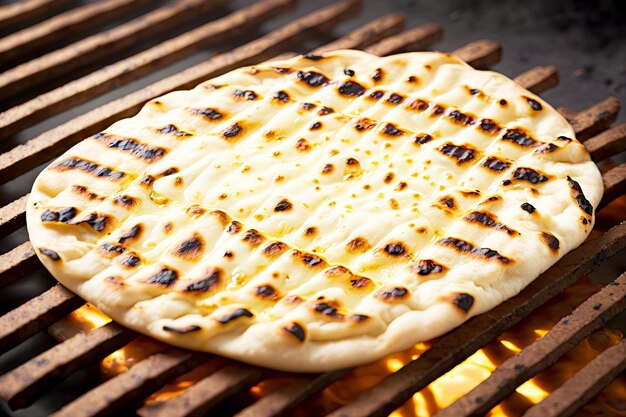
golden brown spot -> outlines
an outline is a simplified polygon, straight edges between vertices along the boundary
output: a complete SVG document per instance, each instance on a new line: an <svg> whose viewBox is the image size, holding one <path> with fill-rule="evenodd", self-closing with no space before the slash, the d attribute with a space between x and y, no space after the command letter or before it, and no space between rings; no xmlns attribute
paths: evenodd
<svg viewBox="0 0 626 417"><path fill-rule="evenodd" d="M183 184L183 178L178 176L174 178L174 186L177 187L181 187Z"/></svg>
<svg viewBox="0 0 626 417"><path fill-rule="evenodd" d="M219 195L218 198L220 200L224 200L228 198L228 195L225 193L223 193Z"/></svg>
<svg viewBox="0 0 626 417"><path fill-rule="evenodd" d="M305 138L300 138L297 142L295 147L296 147L297 150L301 152L308 152L311 148L310 144L308 142Z"/></svg>
<svg viewBox="0 0 626 417"><path fill-rule="evenodd" d="M426 101L422 99L417 99L413 101L407 106L409 109L421 112L425 111L429 107L429 103Z"/></svg>
<svg viewBox="0 0 626 417"><path fill-rule="evenodd" d="M346 245L346 251L350 253L362 253L368 250L371 246L365 238L361 237L357 237L349 241Z"/></svg>
<svg viewBox="0 0 626 417"><path fill-rule="evenodd" d="M329 163L324 166L322 170L322 174L329 174L333 172L334 168L334 166L333 165Z"/></svg>
<svg viewBox="0 0 626 417"><path fill-rule="evenodd" d="M395 174L392 172L388 172L390 173L387 173L383 180L385 184L388 184L392 182L395 177Z"/></svg>
<svg viewBox="0 0 626 417"><path fill-rule="evenodd" d="M354 127L357 131L361 131L374 128L376 126L376 122L373 120L366 118L362 118L358 120L357 120Z"/></svg>
<svg viewBox="0 0 626 417"><path fill-rule="evenodd" d="M230 216L224 212L220 210L213 210L208 213L208 214L217 219L223 227L227 226L231 220ZM227 232L232 233L228 231L227 229Z"/></svg>
<svg viewBox="0 0 626 417"><path fill-rule="evenodd" d="M475 190L473 191L460 191L460 192L464 197L469 198L476 198L480 197L481 194L479 190Z"/></svg>
<svg viewBox="0 0 626 417"><path fill-rule="evenodd" d="M231 234L235 234L240 232L242 228L242 224L240 222L236 221L232 221L228 226L226 230L227 233Z"/></svg>
<svg viewBox="0 0 626 417"><path fill-rule="evenodd" d="M307 236L311 237L316 235L318 231L316 227L312 226L311 227L307 227L304 231L304 235Z"/></svg>
<svg viewBox="0 0 626 417"><path fill-rule="evenodd" d="M424 276L432 274L437 274L442 272L446 270L446 267L432 260L428 259L423 259L415 263L411 264L410 269L413 272L421 276Z"/></svg>
<svg viewBox="0 0 626 417"><path fill-rule="evenodd" d="M560 246L560 242L559 241L555 236L551 234L546 232L542 232L540 236L544 244L546 244L551 250L551 251L555 253L558 252Z"/></svg>
<svg viewBox="0 0 626 417"><path fill-rule="evenodd" d="M172 231L174 226L173 223L169 222L168 222L164 224L163 227L164 232L168 234Z"/></svg>
<svg viewBox="0 0 626 417"><path fill-rule="evenodd" d="M287 250L287 245L282 242L277 241L271 243L262 250L262 253L268 257L272 258L277 256L283 253Z"/></svg>
<svg viewBox="0 0 626 417"><path fill-rule="evenodd" d="M244 236L242 240L247 243L252 247L256 247L264 241L265 239L257 230L253 229L249 229Z"/></svg>
<svg viewBox="0 0 626 417"><path fill-rule="evenodd" d="M390 208L394 210L398 210L400 207L398 201L392 198L389 201Z"/></svg>
<svg viewBox="0 0 626 417"><path fill-rule="evenodd" d="M191 237L182 242L174 249L172 253L177 256L183 259L188 260L192 260L197 258L201 256L204 249L204 241L200 235L195 232Z"/></svg>

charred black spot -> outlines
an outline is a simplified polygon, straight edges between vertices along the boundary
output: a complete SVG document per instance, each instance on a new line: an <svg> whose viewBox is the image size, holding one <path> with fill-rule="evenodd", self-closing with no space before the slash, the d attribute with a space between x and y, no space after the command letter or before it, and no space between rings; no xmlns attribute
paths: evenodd
<svg viewBox="0 0 626 417"><path fill-rule="evenodd" d="M101 250L106 253L113 253L122 254L125 250L125 248L114 244L108 243L103 243L100 247Z"/></svg>
<svg viewBox="0 0 626 417"><path fill-rule="evenodd" d="M240 99L244 99L250 101L257 100L258 96L254 91L250 90L243 90L235 89L232 94L235 97Z"/></svg>
<svg viewBox="0 0 626 417"><path fill-rule="evenodd" d="M508 129L505 133L502 138L504 140L510 141L521 146L526 147L536 147L541 145L541 142L539 142L530 137L526 132L521 129Z"/></svg>
<svg viewBox="0 0 626 417"><path fill-rule="evenodd" d="M322 172L322 174L329 174L334 170L334 166L331 164L327 164L323 167Z"/></svg>
<svg viewBox="0 0 626 417"><path fill-rule="evenodd" d="M264 239L260 233L256 230L254 229L249 229L242 240L248 243L253 246L258 246Z"/></svg>
<svg viewBox="0 0 626 417"><path fill-rule="evenodd" d="M455 123L467 126L472 125L476 122L475 121L474 118L457 110L452 110L448 115L448 117L454 121Z"/></svg>
<svg viewBox="0 0 626 417"><path fill-rule="evenodd" d="M500 101L499 99L499 104L502 106L506 106L508 104L507 100L503 99L501 99Z"/></svg>
<svg viewBox="0 0 626 417"><path fill-rule="evenodd" d="M405 132L397 127L391 123L387 123L384 128L383 131L384 134L390 136L399 136L404 134Z"/></svg>
<svg viewBox="0 0 626 417"><path fill-rule="evenodd" d="M134 267L138 265L141 261L141 259L137 256L133 254L127 254L121 262L122 265L130 267Z"/></svg>
<svg viewBox="0 0 626 417"><path fill-rule="evenodd" d="M283 327L283 329L295 337L301 342L303 342L304 341L306 336L304 328L296 322L292 322L290 325Z"/></svg>
<svg viewBox="0 0 626 417"><path fill-rule="evenodd" d="M542 154L547 153L551 153L559 149L559 147L551 143L548 143L535 150L534 153Z"/></svg>
<svg viewBox="0 0 626 417"><path fill-rule="evenodd" d="M439 115L443 113L444 113L445 109L443 106L439 105L435 105L433 112L435 115Z"/></svg>
<svg viewBox="0 0 626 417"><path fill-rule="evenodd" d="M312 103L311 103L306 102L301 104L301 108L308 111L316 107L316 105Z"/></svg>
<svg viewBox="0 0 626 417"><path fill-rule="evenodd" d="M557 140L568 142L571 142L572 140L573 139L564 136L561 136L557 137Z"/></svg>
<svg viewBox="0 0 626 417"><path fill-rule="evenodd" d="M490 119L482 119L479 125L480 129L487 133L494 134L500 131L500 127L498 126L496 122Z"/></svg>
<svg viewBox="0 0 626 417"><path fill-rule="evenodd" d="M533 110L538 111L542 110L542 105L537 101L533 99L528 97L524 97L527 101L530 106Z"/></svg>
<svg viewBox="0 0 626 417"><path fill-rule="evenodd" d="M315 311L316 311L327 316L334 318L339 318L344 317L338 312L337 308L330 305L326 303L320 302L322 303L316 303L314 307Z"/></svg>
<svg viewBox="0 0 626 417"><path fill-rule="evenodd" d="M439 203L450 209L453 209L457 206L453 197L446 196L439 199Z"/></svg>
<svg viewBox="0 0 626 417"><path fill-rule="evenodd" d="M503 181L502 184L502 185L507 186L511 184L512 182L513 181L507 179Z"/></svg>
<svg viewBox="0 0 626 417"><path fill-rule="evenodd" d="M370 285L372 281L368 278L364 277L355 277L355 279L351 279L350 281L353 288L364 288Z"/></svg>
<svg viewBox="0 0 626 417"><path fill-rule="evenodd" d="M318 121L312 124L309 129L312 130L317 130L321 128L322 127L322 123Z"/></svg>
<svg viewBox="0 0 626 417"><path fill-rule="evenodd" d="M243 130L241 126L237 123L236 123L226 128L222 133L222 135L227 138L232 138L236 136Z"/></svg>
<svg viewBox="0 0 626 417"><path fill-rule="evenodd" d="M347 69L347 68L343 70L344 74L351 77L355 75L355 71L350 69Z"/></svg>
<svg viewBox="0 0 626 417"><path fill-rule="evenodd" d="M466 313L471 309L474 303L474 297L466 293L458 293L453 300L454 305Z"/></svg>
<svg viewBox="0 0 626 417"><path fill-rule="evenodd" d="M208 272L206 277L202 279L192 283L186 286L185 291L190 292L206 292L211 290L215 288L219 283L221 274L221 270L217 269L210 269Z"/></svg>
<svg viewBox="0 0 626 417"><path fill-rule="evenodd" d="M154 176L150 175L146 175L140 180L140 184L143 186L148 187L152 186L152 185L156 179Z"/></svg>
<svg viewBox="0 0 626 417"><path fill-rule="evenodd" d="M424 134L418 134L415 138L414 143L420 145L426 144L426 143L430 142L433 138L432 136L426 133L422 133Z"/></svg>
<svg viewBox="0 0 626 417"><path fill-rule="evenodd" d="M142 159L153 161L161 158L165 155L166 151L165 149L158 147L151 147L145 144L139 142L135 139L102 133L100 137L95 137L99 140L108 141L107 146L110 148L117 149L121 151L130 153L135 156Z"/></svg>
<svg viewBox="0 0 626 417"><path fill-rule="evenodd" d="M543 175L532 169L528 168L520 167L514 171L513 177L518 180L522 180L530 182L533 184L541 183L545 182L549 180L549 178Z"/></svg>
<svg viewBox="0 0 626 417"><path fill-rule="evenodd" d="M392 182L395 177L395 174L392 172L390 172L386 174L383 180L384 183L388 184Z"/></svg>
<svg viewBox="0 0 626 417"><path fill-rule="evenodd" d="M573 195L581 209L590 216L593 215L593 207L589 200L587 200L579 183L574 180L568 176L567 180L572 190Z"/></svg>
<svg viewBox="0 0 626 417"><path fill-rule="evenodd" d="M475 95L479 93L480 91L479 89L473 88L469 90L470 94Z"/></svg>
<svg viewBox="0 0 626 417"><path fill-rule="evenodd" d="M367 129L371 129L376 126L376 122L370 119L365 118L361 118L356 122L355 127L356 130L361 131Z"/></svg>
<svg viewBox="0 0 626 417"><path fill-rule="evenodd" d="M369 319L369 316L360 314L355 314L347 317L350 321L351 320L358 322L362 322L365 321Z"/></svg>
<svg viewBox="0 0 626 417"><path fill-rule="evenodd" d="M364 94L365 88L356 82L352 81L347 81L340 85L339 90L339 94L346 96L360 96Z"/></svg>
<svg viewBox="0 0 626 417"><path fill-rule="evenodd" d="M398 104L402 102L404 100L404 96L394 93L392 93L387 100L387 102L394 104Z"/></svg>
<svg viewBox="0 0 626 417"><path fill-rule="evenodd" d="M114 199L114 204L129 207L134 205L136 200L132 197L127 195L121 195Z"/></svg>
<svg viewBox="0 0 626 417"><path fill-rule="evenodd" d="M59 210L57 212L49 210L45 210L41 217L41 222L58 222L67 223L77 215L77 210L72 207L67 207Z"/></svg>
<svg viewBox="0 0 626 417"><path fill-rule="evenodd" d="M305 82L310 86L314 87L318 87L328 83L329 79L322 74L312 71L304 72L300 71L297 75L299 79Z"/></svg>
<svg viewBox="0 0 626 417"><path fill-rule="evenodd" d="M512 235L516 234L516 232L505 225L498 222L495 217L490 214L485 212L473 211L464 217L464 221L465 220L471 223L476 223L481 224L487 227L493 228L505 231L507 234Z"/></svg>
<svg viewBox="0 0 626 417"><path fill-rule="evenodd" d="M323 261L321 258L311 254L304 254L306 255L302 256L302 260L305 265L310 267L314 267L319 265L323 263Z"/></svg>
<svg viewBox="0 0 626 417"><path fill-rule="evenodd" d="M379 99L384 96L384 91L378 90L377 90L373 92L368 96L371 98L375 99Z"/></svg>
<svg viewBox="0 0 626 417"><path fill-rule="evenodd" d="M254 316L253 313L246 309L242 308L238 308L231 313L216 320L222 324L226 324L238 318L243 317L249 317L249 318Z"/></svg>
<svg viewBox="0 0 626 417"><path fill-rule="evenodd" d="M422 99L416 99L407 106L411 109L416 110L422 112L426 110L429 106L428 102Z"/></svg>
<svg viewBox="0 0 626 417"><path fill-rule="evenodd" d="M170 124L162 128L158 129L158 132L164 134L172 134L177 137L185 137L192 136L192 134L191 133L179 130L176 125Z"/></svg>
<svg viewBox="0 0 626 417"><path fill-rule="evenodd" d="M377 68L372 75L372 79L376 82L380 81L383 77L384 73L382 69L381 68Z"/></svg>
<svg viewBox="0 0 626 417"><path fill-rule="evenodd" d="M318 112L318 114L319 116L323 116L334 113L334 111L332 108L328 107L322 107Z"/></svg>
<svg viewBox="0 0 626 417"><path fill-rule="evenodd" d="M76 224L80 224L85 223L92 227L96 231L100 232L105 229L109 221L109 217L105 215L99 215L95 213L90 213L85 219L75 223Z"/></svg>
<svg viewBox="0 0 626 417"><path fill-rule="evenodd" d="M526 202L521 205L521 207L522 209L527 212L531 214L535 212L535 210L536 210L534 206L527 202Z"/></svg>
<svg viewBox="0 0 626 417"><path fill-rule="evenodd" d="M278 91L273 94L273 98L277 100L282 102L286 102L289 101L290 97L289 96L286 92L282 91Z"/></svg>
<svg viewBox="0 0 626 417"><path fill-rule="evenodd" d="M292 69L288 68L280 67L273 67L274 71L275 71L281 74L288 74L292 72Z"/></svg>
<svg viewBox="0 0 626 417"><path fill-rule="evenodd" d="M351 157L347 159L346 162L347 165L352 166L360 165L359 161L356 159Z"/></svg>
<svg viewBox="0 0 626 417"><path fill-rule="evenodd" d="M269 257L273 257L278 255L284 252L287 248L287 247L284 243L277 241L271 243L263 249L262 253L267 256Z"/></svg>
<svg viewBox="0 0 626 417"><path fill-rule="evenodd" d="M504 161L496 157L492 156L491 156L484 160L481 165L483 165L482 166L494 171L500 172L505 170L509 168L510 166L510 162L506 161Z"/></svg>
<svg viewBox="0 0 626 417"><path fill-rule="evenodd" d="M392 256L402 256L406 254L407 250L402 242L393 242L386 245L385 244L384 251L387 253Z"/></svg>
<svg viewBox="0 0 626 417"><path fill-rule="evenodd" d="M115 180L121 179L125 176L124 172L113 171L113 170L107 167L103 167L95 163L85 160L78 158L70 158L63 161L56 166L56 168L61 170L70 169L77 169L89 173L98 177L106 177Z"/></svg>
<svg viewBox="0 0 626 417"><path fill-rule="evenodd" d="M463 164L475 158L475 151L468 147L461 145L455 145L451 143L447 143L442 146L439 150L445 155L449 156L456 159L459 164Z"/></svg>
<svg viewBox="0 0 626 417"><path fill-rule="evenodd" d="M242 224L236 221L232 221L228 226L226 230L227 233L231 234L235 234L242 230Z"/></svg>
<svg viewBox="0 0 626 417"><path fill-rule="evenodd" d="M204 246L203 239L199 235L195 235L182 242L175 248L174 252L177 256L188 259L192 259L198 257L203 250Z"/></svg>
<svg viewBox="0 0 626 417"><path fill-rule="evenodd" d="M57 261L61 259L60 255L56 252L52 250L44 248L39 248L39 252L43 255L49 258L54 261Z"/></svg>
<svg viewBox="0 0 626 417"><path fill-rule="evenodd" d="M405 297L408 293L408 289L400 287L394 287L396 288L381 290L378 294L379 297L386 300L391 299L396 299Z"/></svg>
<svg viewBox="0 0 626 417"><path fill-rule="evenodd" d="M312 54L313 53L308 53L301 56L304 56L302 57L309 60L318 61L324 58L322 55Z"/></svg>
<svg viewBox="0 0 626 417"><path fill-rule="evenodd" d="M255 294L261 297L271 299L271 298L275 298L277 294L277 291L270 285L262 285L255 288Z"/></svg>
<svg viewBox="0 0 626 417"><path fill-rule="evenodd" d="M553 235L549 233L543 232L542 231L541 236L541 237L543 241L551 250L555 252L559 250L560 244L559 240Z"/></svg>
<svg viewBox="0 0 626 417"><path fill-rule="evenodd" d="M432 274L436 274L441 272L445 269L441 264L429 259L422 259L424 260L419 260L417 264L411 267L419 275L424 276Z"/></svg>
<svg viewBox="0 0 626 417"><path fill-rule="evenodd" d="M141 232L142 228L140 224L138 224L134 226L129 230L121 235L118 241L119 244L124 244L127 240L136 238Z"/></svg>
<svg viewBox="0 0 626 417"><path fill-rule="evenodd" d="M439 241L440 245L454 248L461 252L470 253L482 257L490 259L494 257L501 262L506 264L510 262L509 259L501 255L497 251L487 248L476 248L471 244L463 240L451 237L447 237Z"/></svg>
<svg viewBox="0 0 626 417"><path fill-rule="evenodd" d="M175 167L171 167L159 174L159 177L164 177L172 175L179 172L179 169Z"/></svg>
<svg viewBox="0 0 626 417"><path fill-rule="evenodd" d="M275 212L279 212L291 210L291 208L294 206L288 200L284 199L283 199L274 207L274 210Z"/></svg>
<svg viewBox="0 0 626 417"><path fill-rule="evenodd" d="M412 75L407 78L407 82L412 83L418 82L419 81L418 77L414 76L416 75Z"/></svg>
<svg viewBox="0 0 626 417"><path fill-rule="evenodd" d="M146 280L147 283L157 284L158 286L168 287L178 280L178 273L170 268L163 268L158 272L154 275Z"/></svg>
<svg viewBox="0 0 626 417"><path fill-rule="evenodd" d="M317 235L317 228L315 227L307 227L304 232L304 235L309 236L314 236L316 233Z"/></svg>
<svg viewBox="0 0 626 417"><path fill-rule="evenodd" d="M185 334L198 331L201 330L201 327L197 325L191 325L181 328L174 327L168 326L164 326L162 327L163 331L171 332L179 334Z"/></svg>
<svg viewBox="0 0 626 417"><path fill-rule="evenodd" d="M190 110L192 114L197 115L203 116L206 119L213 121L221 119L223 116L220 112L214 109L210 108L202 109L198 108L194 108Z"/></svg>

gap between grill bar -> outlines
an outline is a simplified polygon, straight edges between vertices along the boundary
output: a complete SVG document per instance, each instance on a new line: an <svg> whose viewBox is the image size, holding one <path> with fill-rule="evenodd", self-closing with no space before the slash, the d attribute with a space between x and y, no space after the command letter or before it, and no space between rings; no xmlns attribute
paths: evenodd
<svg viewBox="0 0 626 417"><path fill-rule="evenodd" d="M112 122L134 114L148 101L153 98L175 90L194 87L201 82L235 68L261 61L275 55L287 46L309 34L314 33L325 25L336 24L351 17L359 9L360 0L342 0L294 21L253 41L187 69L119 99L108 103L81 116L42 134L22 145L16 147L0 156L0 183L5 183L64 151L76 142L109 126Z"/></svg>
<svg viewBox="0 0 626 417"><path fill-rule="evenodd" d="M553 392L543 401L527 410L523 417L543 417L547 415L554 417L567 417L573 415L577 410L605 388L626 369L626 339L623 339L620 343L605 350L571 378Z"/></svg>
<svg viewBox="0 0 626 417"><path fill-rule="evenodd" d="M222 42L229 39L238 37L275 16L286 11L295 6L296 0L264 0L233 12L225 17L208 23L139 53L95 71L6 111L0 121L0 139L8 137L47 118L85 102L104 93L155 71L189 55L202 48Z"/></svg>
<svg viewBox="0 0 626 417"><path fill-rule="evenodd" d="M149 3L149 0L104 0L96 3L90 3L53 17L38 24L0 39L0 62L6 67L13 65L33 53L42 50L67 37L84 31L124 15Z"/></svg>
<svg viewBox="0 0 626 417"><path fill-rule="evenodd" d="M363 393L354 401L330 414L331 417L385 416L403 404L417 392L450 370L504 331L521 321L546 302L585 275L598 268L602 262L626 247L626 222L614 227L600 237L586 243L566 255L548 270L538 277L517 296L504 302L489 312L475 317L460 327L448 333L439 339L436 344L418 358L386 378L379 384Z"/></svg>
<svg viewBox="0 0 626 417"><path fill-rule="evenodd" d="M135 337L135 333L112 322L88 333L80 333L48 350L0 377L0 397L13 409L20 408L30 405L41 393L50 388L57 382L86 365L97 362L128 343Z"/></svg>
<svg viewBox="0 0 626 417"><path fill-rule="evenodd" d="M89 37L18 66L0 74L0 100L5 100L27 91L52 79L68 73L87 64L113 55L141 41L155 36L173 28L189 20L209 11L222 4L224 0L207 1L203 0L178 0L174 5L162 7L129 22Z"/></svg>
<svg viewBox="0 0 626 417"><path fill-rule="evenodd" d="M40 17L65 5L74 3L78 0L22 0L7 5L0 8L0 30L4 30L36 18Z"/></svg>
<svg viewBox="0 0 626 417"><path fill-rule="evenodd" d="M626 273L624 273L585 301L570 314L563 318L544 336L538 340L498 366L486 380L448 407L438 413L436 417L469 417L486 413L513 392L520 385L533 377L557 360L595 330L625 309L626 305Z"/></svg>

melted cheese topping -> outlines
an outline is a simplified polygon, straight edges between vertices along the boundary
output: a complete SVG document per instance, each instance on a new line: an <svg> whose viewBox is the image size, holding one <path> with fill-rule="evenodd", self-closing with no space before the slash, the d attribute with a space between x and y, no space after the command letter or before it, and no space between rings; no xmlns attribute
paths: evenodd
<svg viewBox="0 0 626 417"><path fill-rule="evenodd" d="M364 363L439 335L512 296L585 238L593 226L593 208L601 199L602 185L599 172L565 120L542 100L499 74L474 70L449 54L416 53L380 58L356 51L340 51L318 56L307 56L235 70L188 91L175 92L149 102L136 117L120 121L73 147L38 177L29 202L28 227L39 256L57 279L121 323L176 345L217 353L269 367L301 371L318 371ZM274 352L282 348L279 362Z"/></svg>

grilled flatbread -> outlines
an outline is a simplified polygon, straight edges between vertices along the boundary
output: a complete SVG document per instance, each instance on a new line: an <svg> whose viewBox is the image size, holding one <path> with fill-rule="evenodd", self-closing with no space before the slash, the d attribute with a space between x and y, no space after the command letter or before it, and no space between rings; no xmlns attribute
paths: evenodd
<svg viewBox="0 0 626 417"><path fill-rule="evenodd" d="M40 260L60 282L122 324L173 345L211 352L266 367L292 371L324 371L365 363L438 336L511 297L586 238L594 224L593 212L603 193L598 170L564 118L541 99L500 74L476 70L448 53L411 53L380 58L363 52L347 50L271 62L235 70L188 91L174 92L148 102L140 112L77 144L44 170L35 182L28 204L28 230Z"/></svg>

